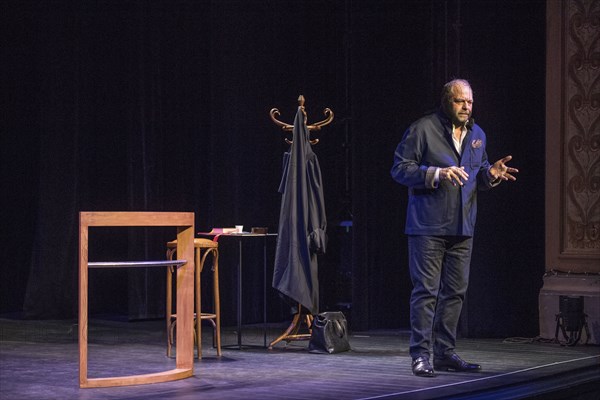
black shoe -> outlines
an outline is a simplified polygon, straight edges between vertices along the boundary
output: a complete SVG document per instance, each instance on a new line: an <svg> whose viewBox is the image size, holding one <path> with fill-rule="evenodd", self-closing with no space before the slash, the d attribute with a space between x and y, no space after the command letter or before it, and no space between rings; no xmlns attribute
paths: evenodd
<svg viewBox="0 0 600 400"><path fill-rule="evenodd" d="M434 377L434 371L430 363L428 358L423 356L417 358L412 361L412 371L415 376L430 377Z"/></svg>
<svg viewBox="0 0 600 400"><path fill-rule="evenodd" d="M434 363L435 369L440 370L446 371L461 372L477 372L481 371L481 366L478 364L469 363L463 360L456 354L452 354L452 355L441 358L434 358Z"/></svg>

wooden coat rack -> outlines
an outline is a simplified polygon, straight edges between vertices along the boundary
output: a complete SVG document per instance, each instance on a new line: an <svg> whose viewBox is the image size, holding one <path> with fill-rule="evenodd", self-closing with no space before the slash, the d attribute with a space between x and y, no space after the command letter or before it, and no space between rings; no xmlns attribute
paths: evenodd
<svg viewBox="0 0 600 400"><path fill-rule="evenodd" d="M319 131L322 127L327 125L331 123L334 118L334 114L332 110L328 108L324 108L324 114L327 118L323 120L307 126L309 133L312 131ZM277 125L281 127L283 131L288 132L293 131L293 125L282 122L276 118L281 114L277 108L272 108L270 111L270 115L273 122ZM299 95L298 99L298 103L300 108L304 115L305 123L307 123L307 114L304 107L305 99L303 95ZM314 145L318 143L320 139L309 139L310 143ZM293 141L286 138L285 137L285 141L290 145Z"/></svg>
<svg viewBox="0 0 600 400"><path fill-rule="evenodd" d="M313 316L309 313L307 313L305 308L299 302L297 314L296 312L291 323L284 333L278 337L269 344L268 348L272 349L278 342L283 341L288 342L298 340L307 340L311 338ZM324 126L328 125L333 121L334 115L333 111L326 107L323 114L327 117L323 120L312 124L306 124L310 135L310 131L319 131ZM294 126L281 121L276 118L281 114L277 108L272 108L270 111L271 118L275 124L281 127L284 132L292 132ZM303 95L298 96L298 104L304 116L304 122L307 123L307 114L304 107L305 99ZM309 139L309 142L313 145L318 143L319 139ZM286 143L291 145L294 141L285 138ZM303 333L303 324L309 333Z"/></svg>

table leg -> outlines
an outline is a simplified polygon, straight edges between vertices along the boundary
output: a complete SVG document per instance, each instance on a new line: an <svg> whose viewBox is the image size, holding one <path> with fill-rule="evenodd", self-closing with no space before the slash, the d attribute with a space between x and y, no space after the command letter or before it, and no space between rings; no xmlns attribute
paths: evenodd
<svg viewBox="0 0 600 400"><path fill-rule="evenodd" d="M263 254L263 339L264 347L267 348L267 238L265 235L264 239Z"/></svg>
<svg viewBox="0 0 600 400"><path fill-rule="evenodd" d="M238 240L239 245L238 254L239 258L238 265L238 304L237 313L238 331L237 336L239 349L243 348L242 347L242 294L243 296L242 287L242 281L243 283L242 274L242 241L240 237Z"/></svg>
<svg viewBox="0 0 600 400"><path fill-rule="evenodd" d="M243 240L241 236L235 237L238 241L238 254L237 305L237 344L227 345L222 347L236 348L241 350L244 347L261 347L260 345L242 344L243 308ZM268 348L267 339L268 324L267 311L267 292L268 288L267 283L267 235L264 235L263 254L263 344L262 348Z"/></svg>

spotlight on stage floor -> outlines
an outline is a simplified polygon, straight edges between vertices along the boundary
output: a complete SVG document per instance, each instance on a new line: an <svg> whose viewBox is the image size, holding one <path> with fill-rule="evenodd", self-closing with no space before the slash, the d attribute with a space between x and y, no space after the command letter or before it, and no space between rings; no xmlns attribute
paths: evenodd
<svg viewBox="0 0 600 400"><path fill-rule="evenodd" d="M559 329L561 331L566 342L566 345L571 346L575 345L580 341L584 327L586 332L586 344L590 337L586 318L587 316L584 312L584 296L559 296L559 312L556 316L556 325L555 338L558 342Z"/></svg>

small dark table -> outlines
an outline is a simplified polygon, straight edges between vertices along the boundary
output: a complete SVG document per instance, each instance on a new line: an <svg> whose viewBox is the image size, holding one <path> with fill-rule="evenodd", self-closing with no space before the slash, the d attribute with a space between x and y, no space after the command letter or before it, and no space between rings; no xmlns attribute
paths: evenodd
<svg viewBox="0 0 600 400"><path fill-rule="evenodd" d="M240 350L244 347L256 347L258 345L242 344L242 309L243 293L242 284L243 262L243 241L252 238L263 238L264 242L263 247L263 346L257 347L267 348L267 268L267 244L269 237L277 237L277 233L260 233L240 232L225 233L199 232L198 235L207 236L211 236L216 241L223 237L236 239L238 243L238 282L237 305L237 344L229 345L222 345L223 348L235 348Z"/></svg>

